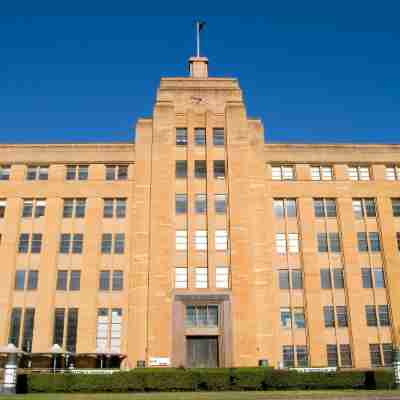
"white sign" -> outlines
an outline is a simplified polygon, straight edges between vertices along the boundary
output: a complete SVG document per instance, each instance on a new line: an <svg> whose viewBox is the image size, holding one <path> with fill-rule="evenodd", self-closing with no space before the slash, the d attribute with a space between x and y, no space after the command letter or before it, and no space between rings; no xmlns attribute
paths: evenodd
<svg viewBox="0 0 400 400"><path fill-rule="evenodd" d="M170 358L168 357L150 357L149 360L149 365L152 366L170 366Z"/></svg>
<svg viewBox="0 0 400 400"><path fill-rule="evenodd" d="M295 370L298 372L305 372L303 373L312 372L319 372L330 373L338 371L336 367L325 367L315 368L309 367L311 368L290 368L291 370Z"/></svg>

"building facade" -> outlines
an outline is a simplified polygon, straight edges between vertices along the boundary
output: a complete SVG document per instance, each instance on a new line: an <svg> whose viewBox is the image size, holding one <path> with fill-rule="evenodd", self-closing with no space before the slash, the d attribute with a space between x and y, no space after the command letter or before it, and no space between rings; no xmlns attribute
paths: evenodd
<svg viewBox="0 0 400 400"><path fill-rule="evenodd" d="M253 366L264 360L276 367L329 366L367 368L391 365L392 347L398 343L400 323L400 182L400 145L265 144L262 122L248 117L237 79L208 77L207 58L190 58L190 77L161 79L152 117L137 121L135 143L115 144L0 145L0 245L1 269L0 292L0 346L11 342L28 353L33 364L42 365L57 343L78 366L102 365L125 366Z"/></svg>

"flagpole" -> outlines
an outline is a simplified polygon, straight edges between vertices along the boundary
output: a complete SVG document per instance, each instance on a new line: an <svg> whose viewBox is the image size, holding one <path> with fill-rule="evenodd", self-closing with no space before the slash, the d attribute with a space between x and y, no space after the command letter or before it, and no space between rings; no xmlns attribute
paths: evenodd
<svg viewBox="0 0 400 400"><path fill-rule="evenodd" d="M200 25L199 21L196 22L197 32L197 57L200 57Z"/></svg>

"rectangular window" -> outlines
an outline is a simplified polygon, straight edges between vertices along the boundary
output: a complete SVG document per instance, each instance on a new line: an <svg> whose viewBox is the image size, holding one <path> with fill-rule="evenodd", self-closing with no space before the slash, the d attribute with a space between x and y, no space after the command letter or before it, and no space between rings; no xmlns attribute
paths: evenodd
<svg viewBox="0 0 400 400"><path fill-rule="evenodd" d="M36 270L31 270L29 271L28 271L27 290L36 290L38 286L38 271Z"/></svg>
<svg viewBox="0 0 400 400"><path fill-rule="evenodd" d="M67 286L68 272L67 270L58 270L57 273L57 277L56 290L65 291L67 290Z"/></svg>
<svg viewBox="0 0 400 400"><path fill-rule="evenodd" d="M318 251L319 252L328 252L328 237L327 233L317 233Z"/></svg>
<svg viewBox="0 0 400 400"><path fill-rule="evenodd" d="M207 173L206 162L205 160L195 160L194 162L195 174L195 178L204 179L207 177Z"/></svg>
<svg viewBox="0 0 400 400"><path fill-rule="evenodd" d="M110 198L106 198L104 199L103 200L103 218L113 218L114 214L114 199Z"/></svg>
<svg viewBox="0 0 400 400"><path fill-rule="evenodd" d="M100 271L99 280L99 290L102 291L106 291L110 290L110 271L108 270L102 270L104 271Z"/></svg>
<svg viewBox="0 0 400 400"><path fill-rule="evenodd" d="M73 216L74 204L74 200L72 199L64 199L63 212L63 218L72 218Z"/></svg>
<svg viewBox="0 0 400 400"><path fill-rule="evenodd" d="M350 180L357 181L369 181L370 179L370 174L369 167L363 166L350 166L352 167L348 167L348 175Z"/></svg>
<svg viewBox="0 0 400 400"><path fill-rule="evenodd" d="M175 166L175 177L178 179L182 179L187 177L187 161L185 160L177 160Z"/></svg>
<svg viewBox="0 0 400 400"><path fill-rule="evenodd" d="M370 251L373 252L381 252L380 239L378 232L369 232L370 247Z"/></svg>
<svg viewBox="0 0 400 400"><path fill-rule="evenodd" d="M112 250L112 234L110 233L104 233L102 234L101 249L101 253L104 254L111 254Z"/></svg>
<svg viewBox="0 0 400 400"><path fill-rule="evenodd" d="M381 367L382 365L382 359L381 355L380 346L379 344L369 344L369 348L371 364L372 367Z"/></svg>
<svg viewBox="0 0 400 400"><path fill-rule="evenodd" d="M327 198L326 199L322 198L315 198L314 201L314 214L316 218L327 217L331 218L337 216L336 205L336 201L335 199Z"/></svg>
<svg viewBox="0 0 400 400"><path fill-rule="evenodd" d="M285 216L289 218L293 218L297 216L296 205L296 199L274 199L273 201L273 205L274 213L277 218L284 218Z"/></svg>
<svg viewBox="0 0 400 400"><path fill-rule="evenodd" d="M375 284L375 288L385 288L385 285L384 272L382 268L374 268L373 271Z"/></svg>
<svg viewBox="0 0 400 400"><path fill-rule="evenodd" d="M293 289L303 289L303 281L302 274L301 270L294 269L290 271L291 277L292 290Z"/></svg>
<svg viewBox="0 0 400 400"><path fill-rule="evenodd" d="M75 233L77 234L73 234L72 247L72 253L75 254L81 254L83 250L83 234L79 233Z"/></svg>
<svg viewBox="0 0 400 400"><path fill-rule="evenodd" d="M357 232L357 236L358 250L360 252L367 252L368 250L368 245L367 234L364 232Z"/></svg>
<svg viewBox="0 0 400 400"><path fill-rule="evenodd" d="M25 288L25 279L26 271L24 270L16 270L15 278L15 282L14 289L17 290L24 290Z"/></svg>
<svg viewBox="0 0 400 400"><path fill-rule="evenodd" d="M223 160L214 160L213 163L214 178L217 179L221 180L225 179L225 161Z"/></svg>
<svg viewBox="0 0 400 400"><path fill-rule="evenodd" d="M353 212L356 219L361 219L365 216L370 218L371 217L376 217L376 214L375 199L371 198L362 198L360 199L354 199L352 200Z"/></svg>
<svg viewBox="0 0 400 400"><path fill-rule="evenodd" d="M338 358L337 345L329 345L328 343L327 348L327 357L328 367L337 367L338 365Z"/></svg>
<svg viewBox="0 0 400 400"><path fill-rule="evenodd" d="M272 166L272 180L294 180L294 167L292 166L283 165L279 166Z"/></svg>
<svg viewBox="0 0 400 400"><path fill-rule="evenodd" d="M279 288L282 289L289 289L289 270L285 269L286 270L279 270Z"/></svg>
<svg viewBox="0 0 400 400"><path fill-rule="evenodd" d="M299 252L299 238L297 233L288 233L288 252L294 254Z"/></svg>
<svg viewBox="0 0 400 400"><path fill-rule="evenodd" d="M186 214L187 212L187 194L176 194L175 197L175 212L177 215L182 214Z"/></svg>
<svg viewBox="0 0 400 400"><path fill-rule="evenodd" d="M195 145L200 146L205 146L206 142L206 129L204 128L195 128L194 133Z"/></svg>
<svg viewBox="0 0 400 400"><path fill-rule="evenodd" d="M376 306L374 305L366 305L365 308L366 318L367 326L372 326L374 327L378 325L377 320L376 310Z"/></svg>
<svg viewBox="0 0 400 400"><path fill-rule="evenodd" d="M393 216L396 217L400 217L400 199L398 198L393 198L392 201L392 206Z"/></svg>
<svg viewBox="0 0 400 400"><path fill-rule="evenodd" d="M307 346L303 345L299 346L300 345L296 346L296 351L297 365L299 368L303 368L308 367L308 353Z"/></svg>
<svg viewBox="0 0 400 400"><path fill-rule="evenodd" d="M63 308L56 308L55 310L54 319L53 340L53 344L58 344L59 346L63 346L64 340L63 342L64 334L64 329L65 309Z"/></svg>
<svg viewBox="0 0 400 400"><path fill-rule="evenodd" d="M29 234L23 233L21 233L19 238L18 251L20 253L28 253L29 251Z"/></svg>
<svg viewBox="0 0 400 400"><path fill-rule="evenodd" d="M213 145L216 146L224 146L225 144L225 139L224 128L213 128Z"/></svg>
<svg viewBox="0 0 400 400"><path fill-rule="evenodd" d="M325 269L321 269L320 272L320 276L321 288L324 289L331 289L332 287L332 282L330 270L331 269L327 268Z"/></svg>
<svg viewBox="0 0 400 400"><path fill-rule="evenodd" d="M396 236L397 248L399 252L400 250L400 232L396 232Z"/></svg>
<svg viewBox="0 0 400 400"><path fill-rule="evenodd" d="M337 289L343 289L344 287L344 280L343 269L341 268L336 268L334 269L333 269L334 287Z"/></svg>
<svg viewBox="0 0 400 400"><path fill-rule="evenodd" d="M10 176L11 166L9 165L0 165L0 180L2 181L9 180Z"/></svg>
<svg viewBox="0 0 400 400"><path fill-rule="evenodd" d="M325 327L335 327L335 323L334 308L333 306L324 306L323 309L324 319Z"/></svg>
<svg viewBox="0 0 400 400"><path fill-rule="evenodd" d="M27 308L25 309L24 318L23 333L22 338L22 350L27 352L31 352L32 350L33 335L34 325L35 309L33 308Z"/></svg>
<svg viewBox="0 0 400 400"><path fill-rule="evenodd" d="M186 305L186 314L185 325L188 327L218 327L218 320L219 322L218 313L218 305Z"/></svg>
<svg viewBox="0 0 400 400"><path fill-rule="evenodd" d="M112 274L112 290L115 291L119 291L123 290L123 271L121 270L114 270Z"/></svg>
<svg viewBox="0 0 400 400"><path fill-rule="evenodd" d="M280 309L281 323L281 327L287 329L292 327L292 318L290 308L285 307L281 307Z"/></svg>
<svg viewBox="0 0 400 400"><path fill-rule="evenodd" d="M328 180L332 180L333 178L333 172L332 167L328 166L312 166L311 169L311 178L313 181Z"/></svg>
<svg viewBox="0 0 400 400"><path fill-rule="evenodd" d="M215 250L227 250L228 248L228 235L226 230L216 230L215 233Z"/></svg>
<svg viewBox="0 0 400 400"><path fill-rule="evenodd" d="M111 312L111 330L110 351L113 353L120 353L122 328L122 309L120 308L113 308Z"/></svg>
<svg viewBox="0 0 400 400"><path fill-rule="evenodd" d="M361 271L363 288L367 288L369 289L373 287L372 273L371 268L362 268Z"/></svg>
<svg viewBox="0 0 400 400"><path fill-rule="evenodd" d="M227 267L218 267L217 265L216 270L216 288L220 288L227 289L229 288L229 268Z"/></svg>
<svg viewBox="0 0 400 400"><path fill-rule="evenodd" d="M128 165L106 165L106 172L105 177L106 181L125 180L129 179L128 178Z"/></svg>
<svg viewBox="0 0 400 400"><path fill-rule="evenodd" d="M78 218L83 218L85 217L86 199L82 198L77 198L79 199L75 199L75 217Z"/></svg>
<svg viewBox="0 0 400 400"><path fill-rule="evenodd" d="M78 309L76 308L70 308L69 310L68 308L67 323L67 327L66 346L66 350L69 352L75 353L76 351L77 336L78 324Z"/></svg>
<svg viewBox="0 0 400 400"><path fill-rule="evenodd" d="M63 218L84 218L85 216L86 203L86 199L84 198L78 198L76 199L64 199L63 216Z"/></svg>
<svg viewBox="0 0 400 400"><path fill-rule="evenodd" d="M89 166L87 165L67 165L66 168L66 179L67 181L78 180L82 181L88 179L88 170Z"/></svg>
<svg viewBox="0 0 400 400"><path fill-rule="evenodd" d="M176 128L176 146L186 146L187 144L187 129L185 128Z"/></svg>
<svg viewBox="0 0 400 400"><path fill-rule="evenodd" d="M345 306L337 306L336 309L336 315L338 326L339 327L346 327L348 326L347 307Z"/></svg>
<svg viewBox="0 0 400 400"><path fill-rule="evenodd" d="M292 345L285 345L282 347L283 367L286 368L293 368L294 366L294 346Z"/></svg>
<svg viewBox="0 0 400 400"><path fill-rule="evenodd" d="M48 168L50 168L46 165L38 166L31 165L28 165L27 170L26 180L31 180L29 181L36 180L48 180Z"/></svg>
<svg viewBox="0 0 400 400"><path fill-rule="evenodd" d="M216 194L215 197L215 213L220 214L224 214L226 213L227 203L227 194Z"/></svg>
<svg viewBox="0 0 400 400"><path fill-rule="evenodd" d="M390 326L389 308L388 305L379 305L378 307L379 325L382 326Z"/></svg>
<svg viewBox="0 0 400 400"><path fill-rule="evenodd" d="M116 218L121 219L126 217L126 212L127 200L124 198L117 198L116 201Z"/></svg>
<svg viewBox="0 0 400 400"><path fill-rule="evenodd" d="M177 230L176 233L176 250L180 251L184 251L187 250L187 231L185 230Z"/></svg>
<svg viewBox="0 0 400 400"><path fill-rule="evenodd" d="M207 195L205 194L196 194L195 197L195 212L198 214L205 214L207 211Z"/></svg>
<svg viewBox="0 0 400 400"><path fill-rule="evenodd" d="M340 351L341 367L346 367L351 368L352 366L352 358L350 346L349 344L340 344Z"/></svg>
<svg viewBox="0 0 400 400"><path fill-rule="evenodd" d="M10 325L9 335L8 342L13 344L17 347L19 347L20 335L21 326L22 314L22 308L18 307L14 308L13 308L11 312Z"/></svg>
<svg viewBox="0 0 400 400"><path fill-rule="evenodd" d="M104 352L104 353L109 351L109 310L106 308L99 308L97 312L97 321L96 344L96 351L99 352Z"/></svg>
<svg viewBox="0 0 400 400"><path fill-rule="evenodd" d="M0 199L0 218L4 218L5 214L6 204L6 200L4 199Z"/></svg>
<svg viewBox="0 0 400 400"><path fill-rule="evenodd" d="M392 367L393 347L392 343L383 343L382 346L383 355L384 365L388 367Z"/></svg>
<svg viewBox="0 0 400 400"><path fill-rule="evenodd" d="M32 199L23 199L23 203L22 218L31 218L33 215L33 204L34 200Z"/></svg>
<svg viewBox="0 0 400 400"><path fill-rule="evenodd" d="M207 250L207 231L203 230L199 230L195 232L195 249L198 250Z"/></svg>
<svg viewBox="0 0 400 400"><path fill-rule="evenodd" d="M41 252L42 240L42 234L37 233L33 233L32 236L31 248L31 252L32 254L36 254Z"/></svg>
<svg viewBox="0 0 400 400"><path fill-rule="evenodd" d="M341 251L341 244L339 234L338 232L332 232L328 233L330 251L336 253L340 253Z"/></svg>
<svg viewBox="0 0 400 400"><path fill-rule="evenodd" d="M80 289L80 284L81 272L78 270L72 270L70 273L70 277L69 290L72 291L79 291Z"/></svg>
<svg viewBox="0 0 400 400"><path fill-rule="evenodd" d="M276 252L279 254L285 254L286 252L286 237L284 233L279 233L275 235L276 248Z"/></svg>
<svg viewBox="0 0 400 400"><path fill-rule="evenodd" d="M305 320L304 311L303 307L297 307L295 308L294 309L293 315L294 319L294 327L300 329L304 329L305 327Z"/></svg>
<svg viewBox="0 0 400 400"><path fill-rule="evenodd" d="M184 267L176 267L175 270L175 288L182 289L186 289L188 286L188 269Z"/></svg>
<svg viewBox="0 0 400 400"><path fill-rule="evenodd" d="M208 286L208 268L201 267L197 267L195 270L195 278L196 288L207 288Z"/></svg>
<svg viewBox="0 0 400 400"><path fill-rule="evenodd" d="M62 254L67 254L70 252L71 242L71 234L61 234L60 237L60 241L59 252Z"/></svg>
<svg viewBox="0 0 400 400"><path fill-rule="evenodd" d="M386 168L385 179L388 180L394 181L395 180L400 180L400 167L398 166L387 166Z"/></svg>
<svg viewBox="0 0 400 400"><path fill-rule="evenodd" d="M117 254L124 254L125 250L125 234L123 233L117 233L115 234L114 249L114 253Z"/></svg>

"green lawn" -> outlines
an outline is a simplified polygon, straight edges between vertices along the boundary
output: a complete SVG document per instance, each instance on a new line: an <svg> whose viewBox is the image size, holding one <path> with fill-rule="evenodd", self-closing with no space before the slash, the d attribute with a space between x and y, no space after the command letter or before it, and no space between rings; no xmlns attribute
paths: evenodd
<svg viewBox="0 0 400 400"><path fill-rule="evenodd" d="M400 399L400 391L364 391L360 390L354 391L341 391L279 391L257 392L220 392L216 393L206 392L198 392L184 393L180 392L168 393L143 393L119 394L34 394L11 396L1 396L2 399L27 400L129 400L227 400L241 400L304 399L331 399L340 400L344 398L352 398L361 400L370 398L375 400L382 399Z"/></svg>

